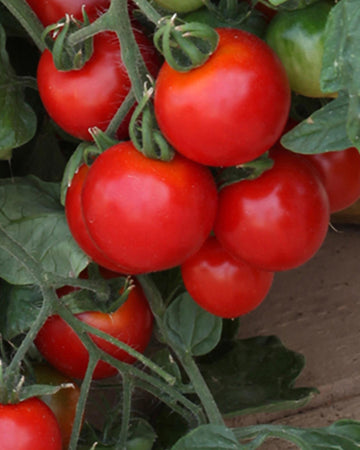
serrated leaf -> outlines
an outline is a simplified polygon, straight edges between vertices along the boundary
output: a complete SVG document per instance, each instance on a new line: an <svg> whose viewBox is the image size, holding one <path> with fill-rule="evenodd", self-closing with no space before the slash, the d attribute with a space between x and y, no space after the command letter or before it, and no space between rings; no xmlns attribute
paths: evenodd
<svg viewBox="0 0 360 450"><path fill-rule="evenodd" d="M257 412L270 411L292 408L297 408L307 403L315 392L313 388L295 388L293 384L305 365L303 356L285 348L277 337L273 336L267 337L258 337L221 344L216 350L199 361L199 367L222 413L229 417L237 415Z"/></svg>
<svg viewBox="0 0 360 450"><path fill-rule="evenodd" d="M242 448L246 450L252 450L257 448L267 439L271 437L275 437L289 441L297 445L298 448L305 450L354 450L360 447L360 422L348 419L344 419L338 421L327 427L319 428L296 428L288 426L276 425L259 425L250 427L238 428L234 431L237 437L243 441L254 439L250 442L244 442Z"/></svg>
<svg viewBox="0 0 360 450"><path fill-rule="evenodd" d="M312 154L345 149L353 145L347 134L347 128L346 119L349 106L349 101L347 95L340 95L339 97L330 102L320 109L316 111L305 120L299 124L281 138L281 144L286 148L298 153L307 154Z"/></svg>
<svg viewBox="0 0 360 450"><path fill-rule="evenodd" d="M22 84L17 78L10 64L6 48L6 36L4 30L0 23L0 123L0 159L10 159L11 155L11 150L20 146L32 139L36 132L37 120L36 115L30 106L25 102Z"/></svg>
<svg viewBox="0 0 360 450"><path fill-rule="evenodd" d="M34 260L42 265L44 271L53 272L65 277L78 275L88 264L88 258L79 248L73 239L68 227L63 209L59 202L59 184L43 182L34 176L20 178L0 180L0 224L7 235L18 243ZM0 240L0 276L10 283L20 285L33 284L34 280L29 271L18 258L3 249Z"/></svg>
<svg viewBox="0 0 360 450"><path fill-rule="evenodd" d="M27 331L38 316L42 303L42 296L40 290L35 286L17 286L2 282L1 289L0 316L0 332L4 339L9 340L18 335Z"/></svg>
<svg viewBox="0 0 360 450"><path fill-rule="evenodd" d="M225 450L239 450L243 448L239 443L236 437L230 429L224 426L207 424L198 427L177 441L175 445L170 450L216 450L220 449Z"/></svg>
<svg viewBox="0 0 360 450"><path fill-rule="evenodd" d="M203 355L211 351L218 343L221 337L222 325L222 319L209 313L196 304L192 299L188 293L183 293L174 300L167 309L164 318L165 324L170 340L178 347L182 350L195 356Z"/></svg>

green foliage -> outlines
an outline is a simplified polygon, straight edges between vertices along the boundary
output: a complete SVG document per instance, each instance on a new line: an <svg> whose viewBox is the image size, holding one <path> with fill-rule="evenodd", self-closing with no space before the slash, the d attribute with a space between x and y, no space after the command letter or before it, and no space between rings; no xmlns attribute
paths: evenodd
<svg viewBox="0 0 360 450"><path fill-rule="evenodd" d="M1 112L0 119L0 159L10 159L12 150L24 144L34 137L37 125L37 118L32 108L25 102L23 89L24 85L21 80L16 75L10 63L6 49L6 37L4 29L0 23L0 108Z"/></svg>

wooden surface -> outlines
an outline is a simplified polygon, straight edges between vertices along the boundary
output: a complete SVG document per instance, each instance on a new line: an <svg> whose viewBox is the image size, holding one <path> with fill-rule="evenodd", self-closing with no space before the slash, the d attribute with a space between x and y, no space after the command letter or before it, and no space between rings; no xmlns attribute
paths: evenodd
<svg viewBox="0 0 360 450"><path fill-rule="evenodd" d="M240 330L240 337L244 338L259 335L277 335L288 348L302 353L306 360L306 366L295 385L317 387L320 392L302 410L293 410L276 413L252 415L232 419L228 424L236 426L249 425L257 423L277 423L309 427L325 426L341 418L360 419L360 226L336 225L337 231L330 229L324 245L313 259L300 268L276 274L273 286L268 297L260 307L243 318ZM267 442L263 448L268 450L296 448L291 445Z"/></svg>

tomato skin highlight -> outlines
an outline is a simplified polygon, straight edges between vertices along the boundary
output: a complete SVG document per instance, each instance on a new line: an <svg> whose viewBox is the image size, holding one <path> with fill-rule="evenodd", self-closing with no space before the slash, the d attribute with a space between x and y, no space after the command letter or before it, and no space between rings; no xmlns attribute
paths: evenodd
<svg viewBox="0 0 360 450"><path fill-rule="evenodd" d="M85 181L82 196L82 205L85 222L92 238L104 254L115 263L126 269L126 273L135 274L164 270L181 264L185 259L198 250L211 231L215 217L217 202L217 189L209 168L197 164L177 154L168 162L150 159L138 152L131 142L123 142L108 149L97 158L91 167Z"/></svg>
<svg viewBox="0 0 360 450"><path fill-rule="evenodd" d="M272 272L260 270L243 261L234 259L219 243L215 237L211 235L198 252L187 260L181 266L182 277L187 290L195 302L212 314L225 318L234 318L246 314L254 309L264 300L270 289L274 276Z"/></svg>
<svg viewBox="0 0 360 450"><path fill-rule="evenodd" d="M214 232L220 242L234 257L242 259L263 270L276 271L288 270L304 264L317 252L324 240L327 233L329 220L329 201L324 187L315 168L300 156L280 148L270 150L270 155L274 160L274 166L255 179L241 181L223 188L220 193L217 217L215 221Z"/></svg>
<svg viewBox="0 0 360 450"><path fill-rule="evenodd" d="M107 333L142 353L148 344L151 337L153 326L153 316L147 301L140 287L136 285L130 292L126 301L119 309L112 313L104 313L96 311L92 311L76 314L77 318L87 324ZM34 342L40 352L46 360L60 372L70 377L83 379L88 363L88 352L70 326L58 314L49 317L39 332ZM90 335L96 345L117 359L130 364L135 363L135 358L124 351L98 337ZM101 379L113 376L117 373L117 369L103 361L99 361L93 373L93 379Z"/></svg>
<svg viewBox="0 0 360 450"><path fill-rule="evenodd" d="M60 429L55 417L50 408L43 402L37 398L33 397L15 404L0 404L0 446L1 450L62 450L62 443Z"/></svg>
<svg viewBox="0 0 360 450"><path fill-rule="evenodd" d="M98 33L94 38L94 51L91 57L80 70L60 71L55 66L51 52L47 49L43 52L40 58L37 71L37 79L40 97L45 108L52 119L64 130L71 135L83 140L91 141L92 138L88 130L95 126L105 131L111 120L129 92L131 87L130 81L124 65L120 57L120 45L115 33L111 32ZM153 45L143 33L134 29L134 33L149 71L153 76L157 74L161 61ZM128 126L131 115L130 111L117 131L118 139L124 139L128 137Z"/></svg>
<svg viewBox="0 0 360 450"><path fill-rule="evenodd" d="M69 228L74 239L82 250L95 262L101 266L118 273L122 273L122 269L107 258L105 256L99 249L91 238L89 233L86 227L82 212L81 203L81 195L84 182L89 169L89 166L82 164L73 176L71 183L67 190L65 202L65 214Z"/></svg>
<svg viewBox="0 0 360 450"><path fill-rule="evenodd" d="M333 5L331 2L322 0L303 8L292 11L281 11L273 18L268 27L265 40L274 50L281 60L286 70L292 91L302 95L310 97L329 97L334 95L322 92L320 88L320 79L324 47L325 29L326 24L329 13Z"/></svg>
<svg viewBox="0 0 360 450"><path fill-rule="evenodd" d="M342 210L353 204L360 196L360 153L356 148L353 147L343 150L318 154L306 155L301 155L314 165L317 170L325 188L329 199L330 211L332 213Z"/></svg>
<svg viewBox="0 0 360 450"><path fill-rule="evenodd" d="M280 136L287 120L290 106L290 89L285 70L277 56L267 44L256 36L245 31L226 28L217 28L220 38L217 49L202 66L187 72L177 72L165 62L160 70L156 81L154 99L155 114L161 131L176 150L188 158L205 165L214 166L232 166L252 160L268 150Z"/></svg>

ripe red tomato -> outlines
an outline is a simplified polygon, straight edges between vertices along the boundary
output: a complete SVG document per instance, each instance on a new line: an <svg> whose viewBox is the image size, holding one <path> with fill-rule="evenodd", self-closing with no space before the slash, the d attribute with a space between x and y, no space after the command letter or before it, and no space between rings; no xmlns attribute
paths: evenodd
<svg viewBox="0 0 360 450"><path fill-rule="evenodd" d="M148 344L151 337L153 325L153 317L147 301L140 287L136 285L130 292L126 301L119 309L112 313L104 313L96 311L83 312L75 315L78 319L110 335L127 344L138 351L143 352ZM39 332L34 342L40 352L46 360L60 372L71 377L82 379L85 374L88 362L88 353L73 329L57 314L49 317ZM91 336L96 345L119 360L132 364L135 360L131 355L98 337ZM99 361L93 374L93 379L100 379L112 376L117 373L117 369L105 362Z"/></svg>
<svg viewBox="0 0 360 450"><path fill-rule="evenodd" d="M255 266L264 270L277 271L292 269L308 261L319 249L327 233L329 218L329 201L324 187L314 167L300 156L279 148L269 151L275 165L256 179L241 181L227 186L220 192L218 212L214 228L215 233L221 244L235 257L240 258Z"/></svg>
<svg viewBox="0 0 360 450"><path fill-rule="evenodd" d="M92 139L88 129L96 126L104 131L132 87L124 65L121 60L120 53L120 45L115 33L108 32L98 34L94 38L94 51L89 61L79 70L61 71L56 68L50 51L46 50L41 54L37 72L37 79L40 97L46 110L53 120L66 132L80 139L87 140ZM153 45L142 32L134 30L136 38L149 71L155 77L160 66L160 59ZM130 112L118 130L118 139L125 139L128 135L128 126L131 115Z"/></svg>
<svg viewBox="0 0 360 450"><path fill-rule="evenodd" d="M1 450L62 450L62 441L59 426L53 413L49 407L43 402L37 398L34 397L15 404L0 404L0 446Z"/></svg>
<svg viewBox="0 0 360 450"><path fill-rule="evenodd" d="M210 236L198 252L184 262L181 266L182 277L187 290L195 302L212 314L225 318L234 318L245 314L256 308L265 298L270 289L274 276L273 272L263 271L256 268L241 260L237 260L222 247L215 237Z"/></svg>
<svg viewBox="0 0 360 450"><path fill-rule="evenodd" d="M318 171L321 179L328 194L331 213L344 209L354 203L360 196L360 153L356 148L352 147L344 150L310 155L301 155L313 164Z"/></svg>
<svg viewBox="0 0 360 450"><path fill-rule="evenodd" d="M77 20L82 20L82 6L84 5L87 14L91 22L94 20L110 6L110 0L33 0L26 0L44 26L52 24L63 18L66 14L73 15Z"/></svg>
<svg viewBox="0 0 360 450"><path fill-rule="evenodd" d="M155 111L158 123L162 132L175 149L190 159L203 164L213 166L228 166L237 165L254 159L269 149L280 136L288 116L290 104L290 89L285 70L273 50L258 37L242 30L223 28L217 29L220 39L217 49L202 66L187 72L177 72L165 62L161 68L156 82L154 101Z"/></svg>
<svg viewBox="0 0 360 450"><path fill-rule="evenodd" d="M90 167L83 163L79 168L72 179L71 183L67 190L65 202L65 212L69 228L74 239L82 250L95 262L101 266L117 272L122 273L122 269L110 260L106 258L96 245L90 236L85 224L81 207L81 195L84 181Z"/></svg>
<svg viewBox="0 0 360 450"><path fill-rule="evenodd" d="M178 154L169 162L149 159L136 150L131 142L122 142L108 149L99 156L92 165L85 180L82 195L82 203L84 219L91 237L103 253L116 264L126 269L125 273L136 274L164 270L178 265L199 249L211 231L215 217L217 202L217 189L210 170L187 159Z"/></svg>

